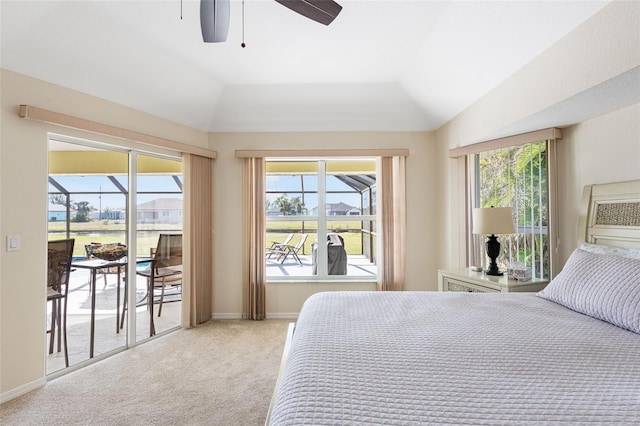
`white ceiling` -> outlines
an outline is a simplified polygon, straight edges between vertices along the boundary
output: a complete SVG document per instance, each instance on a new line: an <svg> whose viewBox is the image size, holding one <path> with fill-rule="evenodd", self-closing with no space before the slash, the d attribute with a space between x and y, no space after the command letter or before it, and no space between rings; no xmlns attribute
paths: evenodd
<svg viewBox="0 0 640 426"><path fill-rule="evenodd" d="M272 0L245 0L245 41L248 47L242 49L242 0L232 0L230 29L227 43L205 44L201 39L198 0L134 1L0 1L1 28L0 66L206 131L388 131L433 130L444 124L606 5L610 1L368 1L338 0L344 9L331 25L325 26L298 15Z"/></svg>

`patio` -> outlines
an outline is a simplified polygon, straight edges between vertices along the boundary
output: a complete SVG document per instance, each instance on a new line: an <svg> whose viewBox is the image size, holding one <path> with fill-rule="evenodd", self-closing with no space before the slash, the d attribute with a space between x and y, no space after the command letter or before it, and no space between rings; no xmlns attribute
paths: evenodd
<svg viewBox="0 0 640 426"><path fill-rule="evenodd" d="M70 278L67 311L67 338L70 366L89 359L91 301L90 284L90 271L81 269L77 269L71 273ZM118 333L116 329L117 277L112 274L107 274L107 285L104 284L103 276L98 273L96 287L96 295L94 345L94 357L113 351L126 345L127 325L128 318L126 314L124 326ZM165 296L161 317L157 316L159 304L154 304L154 325L157 334L180 325L181 313L181 303L167 303L172 299ZM136 342L149 338L149 318L146 304L136 307ZM47 358L46 363L46 373L49 374L65 368L64 349L57 353L57 339L53 354L48 354L50 335L46 334L46 341ZM136 284L137 301L143 299L146 292L146 278L137 275ZM124 280L121 280L120 299L120 315L122 312L122 306L124 295ZM51 315L51 304L47 303L47 329L50 325Z"/></svg>
<svg viewBox="0 0 640 426"><path fill-rule="evenodd" d="M313 263L311 254L299 254L300 264L291 256L282 264L275 258L266 258L266 273L267 279L271 278L286 277L309 277L313 276ZM356 277L368 280L375 279L377 272L377 265L372 263L365 255L347 255L347 273L345 277L351 278Z"/></svg>

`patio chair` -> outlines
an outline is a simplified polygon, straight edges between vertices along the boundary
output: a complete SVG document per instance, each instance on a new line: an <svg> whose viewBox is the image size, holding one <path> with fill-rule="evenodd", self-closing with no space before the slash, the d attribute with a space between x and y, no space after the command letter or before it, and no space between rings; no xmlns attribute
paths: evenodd
<svg viewBox="0 0 640 426"><path fill-rule="evenodd" d="M295 246L287 245L278 250L279 256L281 259L280 263L283 264L286 260L289 255L293 256L298 263L302 264L302 263L298 255L298 253L304 245L309 234L302 234L299 240Z"/></svg>
<svg viewBox="0 0 640 426"><path fill-rule="evenodd" d="M69 280L75 239L48 241L48 262L47 285L47 302L52 302L52 312L50 328L47 332L50 333L49 354L53 353L57 329L58 335L58 353L61 349L61 339L64 343L65 366L69 368L69 363L66 326L67 320L67 307Z"/></svg>
<svg viewBox="0 0 640 426"><path fill-rule="evenodd" d="M153 291L159 290L160 294L158 298L159 308L157 313L160 318L167 289L172 290L171 295L178 296L171 301L181 301L182 279L182 234L160 234L156 248L151 250L151 254L154 261L154 278ZM151 268L144 269L136 273L151 280ZM154 294L154 304L156 299Z"/></svg>
<svg viewBox="0 0 640 426"><path fill-rule="evenodd" d="M285 238L283 242L272 241L272 242L271 246L266 249L266 257L270 259L272 255L276 254L281 255L279 254L285 246L287 246L294 236L294 233L289 233Z"/></svg>

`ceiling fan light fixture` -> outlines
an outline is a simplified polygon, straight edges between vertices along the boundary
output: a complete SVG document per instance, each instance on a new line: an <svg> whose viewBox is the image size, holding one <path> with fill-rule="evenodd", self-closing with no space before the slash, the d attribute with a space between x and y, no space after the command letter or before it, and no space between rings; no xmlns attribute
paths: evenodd
<svg viewBox="0 0 640 426"><path fill-rule="evenodd" d="M203 41L208 43L225 42L227 38L229 28L230 12L230 4L229 0L200 0L200 18Z"/></svg>
<svg viewBox="0 0 640 426"><path fill-rule="evenodd" d="M310 19L325 25L329 25L338 15L342 9L342 6L332 0L276 0L277 2L294 11Z"/></svg>

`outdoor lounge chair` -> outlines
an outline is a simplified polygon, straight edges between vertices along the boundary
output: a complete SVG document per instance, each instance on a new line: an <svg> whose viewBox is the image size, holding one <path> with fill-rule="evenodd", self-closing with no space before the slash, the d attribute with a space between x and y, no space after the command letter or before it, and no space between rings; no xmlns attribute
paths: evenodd
<svg viewBox="0 0 640 426"><path fill-rule="evenodd" d="M305 243L308 236L308 234L302 234L299 240L295 246L285 245L277 250L275 250L278 254L278 259L281 259L280 262L282 265L284 263L289 255L292 255L297 262L301 264L302 263L298 255L298 253Z"/></svg>
<svg viewBox="0 0 640 426"><path fill-rule="evenodd" d="M266 249L266 257L270 259L272 255L276 254L280 255L281 251L286 247L293 238L294 237L294 233L289 233L285 238L283 242L272 241L272 242L271 246Z"/></svg>

